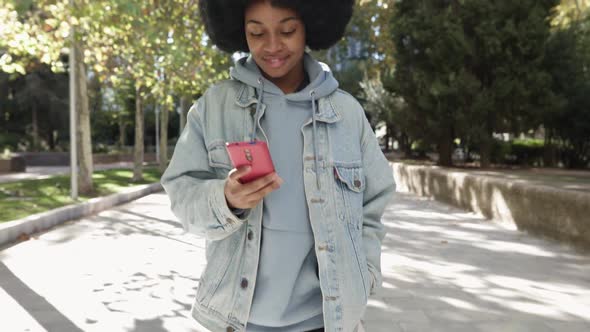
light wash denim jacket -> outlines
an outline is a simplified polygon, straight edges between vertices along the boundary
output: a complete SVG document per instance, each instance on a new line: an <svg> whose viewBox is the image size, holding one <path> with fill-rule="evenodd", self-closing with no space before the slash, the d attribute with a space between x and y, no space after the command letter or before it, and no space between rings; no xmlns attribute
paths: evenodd
<svg viewBox="0 0 590 332"><path fill-rule="evenodd" d="M322 293L325 331L355 331L365 311L368 299L382 283L380 260L381 243L386 233L380 219L395 190L392 168L383 154L361 106L354 97L341 90L337 90L326 97L318 99L313 116L314 127L311 119L302 126L303 142L304 187L315 244ZM212 331L244 331L248 318L255 285L259 255L262 214L262 202L239 217L230 212L224 193L224 183L229 171L233 168L225 147L225 141L248 141L256 123L256 139L268 142L259 122L266 106L262 103L258 109L254 88L235 80L225 80L209 88L188 112L187 123L176 146L172 159L161 180L162 184L170 199L172 210L187 231L206 238L206 266L201 276L191 313L193 318Z"/></svg>

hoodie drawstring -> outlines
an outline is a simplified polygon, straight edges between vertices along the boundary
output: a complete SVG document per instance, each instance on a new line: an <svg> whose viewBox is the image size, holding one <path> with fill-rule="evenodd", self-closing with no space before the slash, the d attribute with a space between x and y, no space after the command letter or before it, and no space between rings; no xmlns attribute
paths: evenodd
<svg viewBox="0 0 590 332"><path fill-rule="evenodd" d="M257 102L256 111L254 117L254 122L253 129L251 137L251 141L254 141L256 138L257 124L257 120L262 101L262 99L264 83L261 77L259 77L258 80L259 88Z"/></svg>
<svg viewBox="0 0 590 332"><path fill-rule="evenodd" d="M322 189L321 188L320 183L319 173L319 159L317 143L316 139L317 135L316 120L316 112L317 110L315 96L315 91L311 89L310 93L312 104L312 111L313 133L312 142L313 140L314 158L314 167L316 178L316 182L318 190ZM254 124L252 132L251 141L254 141L256 137L257 125L257 120L260 109L262 103L262 99L264 84L262 77L258 77L258 82L259 86L256 110L254 118Z"/></svg>
<svg viewBox="0 0 590 332"><path fill-rule="evenodd" d="M310 93L312 104L312 111L313 133L313 137L312 137L314 153L314 159L315 163L314 166L316 178L316 181L318 190L320 190L320 182L318 170L318 158L319 158L317 150L317 144L316 139L317 135L316 124L316 110L315 91L311 89Z"/></svg>

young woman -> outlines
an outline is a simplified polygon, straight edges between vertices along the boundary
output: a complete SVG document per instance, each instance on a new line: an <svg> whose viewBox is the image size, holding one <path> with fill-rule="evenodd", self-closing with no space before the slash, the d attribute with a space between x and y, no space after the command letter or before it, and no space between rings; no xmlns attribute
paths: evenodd
<svg viewBox="0 0 590 332"><path fill-rule="evenodd" d="M162 178L162 183L170 198L173 211L187 231L205 236L207 265L201 276L191 314L198 322L212 331L364 331L361 322L369 297L381 285L380 258L384 227L380 220L395 187L391 167L385 158L361 106L352 96L341 90L327 66L316 61L305 49L327 49L340 39L351 16L355 0L200 0L201 15L210 39L222 50L229 52L246 51L249 55L236 61L230 79L211 86L189 111L187 124L177 144L170 164ZM260 140L267 141L276 172L247 183L237 180L249 172L246 168L234 169L225 147L225 142Z"/></svg>

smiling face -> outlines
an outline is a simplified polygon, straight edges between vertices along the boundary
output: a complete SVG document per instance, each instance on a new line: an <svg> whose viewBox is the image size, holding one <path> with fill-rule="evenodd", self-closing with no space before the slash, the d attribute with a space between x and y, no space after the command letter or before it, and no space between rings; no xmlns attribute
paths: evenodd
<svg viewBox="0 0 590 332"><path fill-rule="evenodd" d="M248 47L255 61L262 71L265 77L282 88L287 86L289 91L292 84L296 86L303 78L303 57L305 50L305 26L296 12L292 9L280 8L271 6L270 1L258 0L250 3L245 12L245 30Z"/></svg>

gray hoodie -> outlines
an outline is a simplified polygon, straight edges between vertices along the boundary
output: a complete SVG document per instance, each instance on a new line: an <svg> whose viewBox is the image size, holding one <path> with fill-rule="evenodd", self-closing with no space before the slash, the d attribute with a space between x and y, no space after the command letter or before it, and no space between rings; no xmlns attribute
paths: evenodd
<svg viewBox="0 0 590 332"><path fill-rule="evenodd" d="M257 89L258 101L256 111L256 120L260 115L260 106L266 96L271 97L280 96L288 103L295 103L300 102L312 106L309 110L312 116L313 126L313 139L315 159L315 166L316 176L318 173L318 158L316 142L316 121L317 99L327 96L333 92L338 88L338 82L333 76L328 66L315 60L310 54L304 52L304 67L311 81L309 85L301 91L285 95L277 86L263 77L260 70L251 56L244 57L236 61L235 65L230 72L231 77L249 85ZM256 134L257 126L255 126L251 137L253 140ZM319 188L319 178L317 184Z"/></svg>
<svg viewBox="0 0 590 332"><path fill-rule="evenodd" d="M304 67L310 82L305 88L293 93L285 94L274 84L262 76L260 70L251 56L240 58L230 72L232 78L254 87L257 92L258 100L255 117L260 125L268 141L269 149L277 172L285 182L280 188L266 196L263 201L263 212L260 257L253 301L246 329L248 332L295 331L311 330L323 326L322 299L317 268L317 260L314 249L314 237L310 223L303 182L303 140L301 128L311 120L313 124L313 136L314 151L317 152L315 122L317 99L329 95L338 88L338 83L325 64L320 64L305 52L304 57ZM315 165L317 174L318 156L315 152ZM256 137L256 125L251 137ZM262 103L267 107L261 108Z"/></svg>

